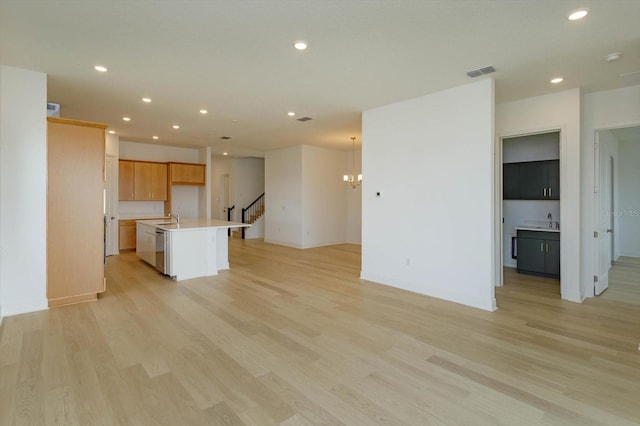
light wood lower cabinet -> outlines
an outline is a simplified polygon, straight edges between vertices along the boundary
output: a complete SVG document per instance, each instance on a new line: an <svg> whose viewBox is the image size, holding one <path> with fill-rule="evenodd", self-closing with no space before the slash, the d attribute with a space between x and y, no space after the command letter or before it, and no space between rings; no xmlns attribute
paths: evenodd
<svg viewBox="0 0 640 426"><path fill-rule="evenodd" d="M105 290L104 265L104 214L103 209L105 150L105 131L106 125L49 117L48 122L47 242L47 295L49 307L97 299L97 294Z"/></svg>
<svg viewBox="0 0 640 426"><path fill-rule="evenodd" d="M135 220L119 220L119 250L130 250L136 248L136 224Z"/></svg>
<svg viewBox="0 0 640 426"><path fill-rule="evenodd" d="M136 250L136 238L137 232L135 219L126 219L122 220L119 220L119 250ZM144 218L150 220L159 220L163 219L168 220L168 217L157 217L155 218Z"/></svg>

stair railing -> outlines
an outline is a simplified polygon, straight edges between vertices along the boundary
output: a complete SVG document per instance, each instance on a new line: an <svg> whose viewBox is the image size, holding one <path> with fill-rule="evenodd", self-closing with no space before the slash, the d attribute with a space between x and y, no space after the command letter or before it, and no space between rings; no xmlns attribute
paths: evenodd
<svg viewBox="0 0 640 426"><path fill-rule="evenodd" d="M245 208L242 208L242 223L246 223L251 224L256 220L264 213L264 209L265 193L262 193L260 196ZM245 239L245 226L242 229L242 239Z"/></svg>
<svg viewBox="0 0 640 426"><path fill-rule="evenodd" d="M227 221L231 221L232 213L235 207L235 205L234 205L227 208ZM231 228L228 228L228 236L231 236Z"/></svg>

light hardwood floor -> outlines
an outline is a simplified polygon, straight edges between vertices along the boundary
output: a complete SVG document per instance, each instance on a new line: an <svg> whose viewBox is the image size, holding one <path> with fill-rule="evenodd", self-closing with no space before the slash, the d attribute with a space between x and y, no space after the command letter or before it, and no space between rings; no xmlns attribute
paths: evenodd
<svg viewBox="0 0 640 426"><path fill-rule="evenodd" d="M600 297L607 300L617 301L623 303L640 304L640 258L620 257L618 260L612 263L612 267L609 272L609 287Z"/></svg>
<svg viewBox="0 0 640 426"><path fill-rule="evenodd" d="M252 240L230 240L231 269L215 277L177 283L163 277L129 253L107 259L108 290L98 301L5 318L0 335L0 425L24 424L245 425L390 424L526 425L531 424L619 425L640 423L640 306L596 297L581 304L560 301L557 281L507 273L507 284L497 290L498 311L491 313L359 280L360 247L343 245L301 251Z"/></svg>

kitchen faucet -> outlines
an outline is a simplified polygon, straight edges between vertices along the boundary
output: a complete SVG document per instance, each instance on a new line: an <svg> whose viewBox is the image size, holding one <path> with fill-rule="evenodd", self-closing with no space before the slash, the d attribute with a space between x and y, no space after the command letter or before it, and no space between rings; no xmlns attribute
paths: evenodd
<svg viewBox="0 0 640 426"><path fill-rule="evenodd" d="M549 223L549 228L552 228L553 227L553 223L552 214L549 212L547 216L547 220L548 218L550 222Z"/></svg>
<svg viewBox="0 0 640 426"><path fill-rule="evenodd" d="M175 214L171 213L173 214L170 214L170 218L171 217L176 219L176 223L179 224L180 224L180 215L179 213Z"/></svg>

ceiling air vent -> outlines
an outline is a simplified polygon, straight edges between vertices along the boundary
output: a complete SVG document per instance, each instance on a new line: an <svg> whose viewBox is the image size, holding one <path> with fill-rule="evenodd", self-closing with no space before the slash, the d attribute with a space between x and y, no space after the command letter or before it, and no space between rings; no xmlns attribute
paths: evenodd
<svg viewBox="0 0 640 426"><path fill-rule="evenodd" d="M228 136L221 136L220 139L224 140L228 140L232 138Z"/></svg>
<svg viewBox="0 0 640 426"><path fill-rule="evenodd" d="M466 73L469 77L473 78L492 73L496 71L496 69L492 66L487 66L478 69L472 70Z"/></svg>
<svg viewBox="0 0 640 426"><path fill-rule="evenodd" d="M299 118L298 117L297 121L304 122L312 120L312 118L307 116Z"/></svg>
<svg viewBox="0 0 640 426"><path fill-rule="evenodd" d="M640 84L640 71L636 71L631 73L623 74L620 76L623 80L624 85L636 85Z"/></svg>

